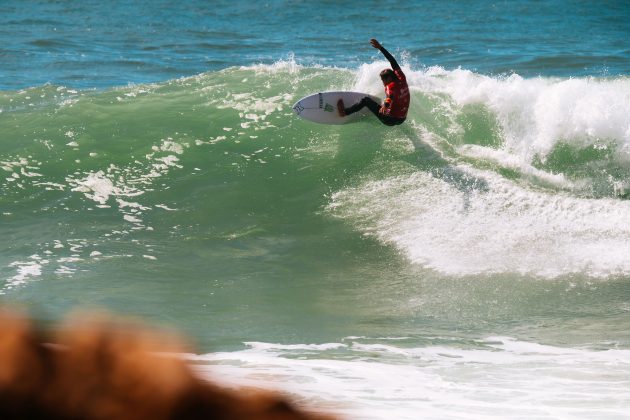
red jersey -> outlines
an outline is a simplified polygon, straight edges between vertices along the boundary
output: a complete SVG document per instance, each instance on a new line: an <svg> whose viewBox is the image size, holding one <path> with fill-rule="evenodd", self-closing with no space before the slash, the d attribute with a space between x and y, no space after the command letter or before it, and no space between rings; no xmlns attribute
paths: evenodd
<svg viewBox="0 0 630 420"><path fill-rule="evenodd" d="M387 115L396 118L406 118L410 101L410 94L405 75L400 68L395 68L394 72L398 79L395 81L390 83L385 86L385 92L387 96L391 101Z"/></svg>

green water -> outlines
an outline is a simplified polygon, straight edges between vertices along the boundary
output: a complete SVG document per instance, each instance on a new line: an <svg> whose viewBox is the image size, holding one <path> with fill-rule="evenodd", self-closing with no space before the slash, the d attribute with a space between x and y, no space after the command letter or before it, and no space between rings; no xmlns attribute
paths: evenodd
<svg viewBox="0 0 630 420"><path fill-rule="evenodd" d="M340 127L313 125L295 118L290 110L293 102L312 91L349 88L355 81L353 72L282 64L272 67L235 68L155 85L141 85L102 91L77 91L49 86L2 94L1 158L6 178L2 181L3 238L0 266L3 279L3 300L26 305L45 319L55 319L78 307L99 307L140 317L152 323L179 328L194 338L202 349L238 348L243 341L294 342L327 342L348 335L384 336L390 334L416 337L453 335L467 339L496 333L558 343L626 342L627 281L611 264L607 281L571 270L558 272L550 282L533 271L522 274L493 269L454 276L409 260L394 238L379 235L379 229L405 220L393 210L391 224L378 215L371 226L369 202L333 205L335 193L362 189L370 183L424 173L454 190L451 206L456 214L466 210L466 200L481 198L493 187L479 174L485 171L533 190L562 197L567 187L550 186L513 166L460 153L459 147L467 144L495 151L504 146L504 133L497 116L483 103L455 108L446 94L419 92L414 96L409 124L393 130L371 121ZM612 149L603 150L558 142L547 156L533 165L550 173L562 171L570 178L594 180L593 165L626 176ZM385 194L380 205L394 209L401 204ZM598 193L616 200L609 181ZM464 241L459 253L475 253ZM378 94L378 84L366 86ZM579 187L574 194L583 195L586 188Z"/></svg>

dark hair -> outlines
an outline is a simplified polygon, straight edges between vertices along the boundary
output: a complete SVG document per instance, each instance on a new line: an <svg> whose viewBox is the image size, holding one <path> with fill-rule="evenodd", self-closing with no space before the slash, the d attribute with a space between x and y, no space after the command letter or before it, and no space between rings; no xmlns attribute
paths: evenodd
<svg viewBox="0 0 630 420"><path fill-rule="evenodd" d="M397 78L393 70L388 68L381 71L380 74L381 79L388 77L393 79L397 79Z"/></svg>

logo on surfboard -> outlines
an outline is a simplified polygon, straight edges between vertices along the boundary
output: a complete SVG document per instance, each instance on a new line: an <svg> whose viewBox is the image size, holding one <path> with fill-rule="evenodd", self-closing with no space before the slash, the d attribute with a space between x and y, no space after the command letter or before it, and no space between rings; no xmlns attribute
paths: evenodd
<svg viewBox="0 0 630 420"><path fill-rule="evenodd" d="M326 102L324 106L324 102L323 95L322 93L318 93L318 98L319 108L324 110L326 112L333 112L334 108L333 106Z"/></svg>

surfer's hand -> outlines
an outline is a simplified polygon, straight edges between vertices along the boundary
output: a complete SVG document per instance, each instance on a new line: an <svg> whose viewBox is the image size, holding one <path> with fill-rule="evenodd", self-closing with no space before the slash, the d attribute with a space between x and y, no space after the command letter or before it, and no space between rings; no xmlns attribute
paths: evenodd
<svg viewBox="0 0 630 420"><path fill-rule="evenodd" d="M377 49L381 49L382 47L382 45L375 39L371 39L370 42L373 47Z"/></svg>

